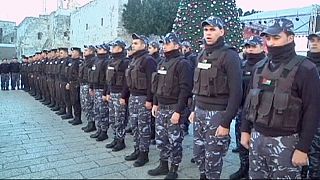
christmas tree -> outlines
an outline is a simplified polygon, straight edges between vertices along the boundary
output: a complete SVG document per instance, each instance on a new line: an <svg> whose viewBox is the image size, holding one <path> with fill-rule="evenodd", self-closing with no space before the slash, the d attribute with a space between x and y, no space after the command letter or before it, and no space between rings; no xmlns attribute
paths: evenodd
<svg viewBox="0 0 320 180"><path fill-rule="evenodd" d="M180 0L179 6L173 27L173 31L176 32L183 41L185 40L189 41L192 45L193 49L199 52L199 40L201 40L203 36L201 22L210 16L217 16L221 18L225 22L226 30L227 35L225 39L228 44L235 47L239 49L242 42L242 30L236 6L235 0Z"/></svg>

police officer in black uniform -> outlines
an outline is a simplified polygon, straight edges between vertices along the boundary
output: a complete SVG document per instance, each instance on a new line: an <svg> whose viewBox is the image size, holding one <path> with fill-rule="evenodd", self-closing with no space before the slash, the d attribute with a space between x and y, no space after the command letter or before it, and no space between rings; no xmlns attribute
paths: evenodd
<svg viewBox="0 0 320 180"><path fill-rule="evenodd" d="M272 20L267 28L261 33L266 42L268 53L267 58L257 63L249 85L249 90L244 107L243 116L241 124L241 143L245 148L249 149L249 176L253 179L264 179L286 178L297 179L301 178L301 166L308 165L308 152L316 131L320 116L319 105L320 107L320 84L319 75L315 65L303 56L298 56L295 51L293 24L290 20L283 18Z"/></svg>
<svg viewBox="0 0 320 180"><path fill-rule="evenodd" d="M120 40L116 40L112 45L111 58L106 71L106 84L107 82L106 89L107 89L105 98L109 105L109 120L111 125L114 132L114 138L112 142L106 145L106 148L112 148L112 151L119 151L125 148L125 129L127 122L128 100L130 93L126 87L125 74L125 70L128 68L129 60L126 56L126 52L125 49L126 45L124 41Z"/></svg>
<svg viewBox="0 0 320 180"><path fill-rule="evenodd" d="M225 29L223 20L218 17L211 16L201 23L203 29L205 44L204 50L198 55L197 64L194 74L194 83L193 87L195 110L191 114L189 118L191 122L194 122L194 159L200 170L200 178L203 179L207 178L210 179L220 178L223 164L223 158L227 153L230 142L230 124L237 112L241 101L242 92L241 79L240 59L235 49L224 43Z"/></svg>
<svg viewBox="0 0 320 180"><path fill-rule="evenodd" d="M66 85L66 90L70 90L70 94L71 104L74 110L74 119L69 121L68 122L73 125L77 125L82 124L81 118L81 114L80 95L80 90L79 75L79 66L82 61L81 56L82 53L80 48L76 47L72 47L71 50L71 60L68 64L67 74L68 82Z"/></svg>
<svg viewBox="0 0 320 180"><path fill-rule="evenodd" d="M164 51L165 59L158 63L157 72L153 73L152 90L155 95L154 98L154 104L152 110L152 115L156 117L156 138L157 146L160 151L160 165L154 169L148 171L148 174L153 176L162 175L166 175L165 179L176 179L178 176L177 171L182 159L182 143L184 136L183 130L184 120L181 115L186 112L185 111L189 97L191 97L192 83L192 73L191 66L181 53L180 50L180 41L178 37L175 33L168 33L162 41ZM168 160L170 160L171 164L169 169Z"/></svg>
<svg viewBox="0 0 320 180"><path fill-rule="evenodd" d="M265 58L265 55L263 47L263 41L261 37L259 36L252 36L248 40L247 39L243 45L245 50L246 56L246 60L245 58L242 62L242 71L243 89L245 93L248 89L249 82L251 78L253 71L254 65L258 62ZM249 151L240 144L240 137L241 133L240 129L241 117L241 112L242 110L240 109L236 118L235 128L236 142L237 146L239 146L240 169L236 172L231 175L230 174L230 179L235 179L248 178L249 164ZM245 99L245 94L244 94L241 106L242 109Z"/></svg>
<svg viewBox="0 0 320 180"><path fill-rule="evenodd" d="M310 150L308 154L309 158L309 166L304 166L302 170L302 178L306 178L308 177L311 179L320 179L320 165L319 167L320 161L320 122L319 120L317 131L312 142L312 144ZM307 56L316 66L319 73L320 71L320 31L315 33L309 34L308 38L309 44L309 51L307 52Z"/></svg>
<svg viewBox="0 0 320 180"><path fill-rule="evenodd" d="M160 62L162 59L160 55L160 47L159 43L155 41L151 41L149 44L148 49L150 55L156 60L157 64L160 63ZM151 144L155 145L156 144L155 137L155 117L153 116L151 116Z"/></svg>
<svg viewBox="0 0 320 180"><path fill-rule="evenodd" d="M89 79L88 81L89 75L89 71L92 67L94 63L95 59L95 53L96 51L94 46L92 45L84 45L84 54L83 52L84 59L83 63L80 64L79 71L80 91L80 96L82 112L84 113L86 118L88 122L87 125L81 128L84 132L91 132L96 130L93 111L93 97L89 95Z"/></svg>
<svg viewBox="0 0 320 180"><path fill-rule="evenodd" d="M149 54L147 50L148 40L144 35L132 34L132 48L133 52L132 57L133 57L126 71L126 81L130 91L129 106L130 122L131 120L132 130L134 134L134 152L129 155L125 157L125 160L130 161L136 160L133 165L136 167L140 167L146 164L149 160L148 156L149 152L150 141L151 131L151 112L152 106L153 96L151 92L151 85L152 73L156 71L156 63L154 59Z"/></svg>
<svg viewBox="0 0 320 180"><path fill-rule="evenodd" d="M25 91L27 91L28 88L29 90L27 76L28 59L25 55L24 55L20 56L22 57L21 70L21 89Z"/></svg>

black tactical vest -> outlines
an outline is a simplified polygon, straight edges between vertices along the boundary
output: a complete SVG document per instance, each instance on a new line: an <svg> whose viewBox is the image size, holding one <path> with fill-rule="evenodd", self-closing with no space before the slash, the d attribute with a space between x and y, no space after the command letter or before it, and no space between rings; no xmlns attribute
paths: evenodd
<svg viewBox="0 0 320 180"><path fill-rule="evenodd" d="M96 61L91 68L88 74L88 79L89 83L99 84L103 84L104 80L100 79L101 73L101 69L103 65L104 62L105 64L106 59L100 59ZM104 71L103 73L105 73Z"/></svg>
<svg viewBox="0 0 320 180"><path fill-rule="evenodd" d="M295 75L300 65L306 57L301 56L297 56L288 63L280 65L280 66L275 72L271 72L268 67L269 61L267 58L257 63L257 68L254 73L253 78L253 86L246 98L245 108L248 109L246 116L248 120L255 123L260 126L289 131L298 131L298 123L302 116L302 101L300 98L292 96L291 90Z"/></svg>
<svg viewBox="0 0 320 180"><path fill-rule="evenodd" d="M125 73L127 84L130 89L145 90L147 89L147 84L146 73L144 72L142 72L142 64L145 60L146 62L145 56L142 56L142 57L135 59L132 60L129 65L128 69L126 69Z"/></svg>
<svg viewBox="0 0 320 180"><path fill-rule="evenodd" d="M197 95L212 97L216 97L222 95L229 95L229 91L227 75L222 65L224 61L224 58L226 54L228 49L234 49L231 47L226 45L221 48L215 51L208 55L205 50L201 52L198 58L197 66L194 72L194 86L192 92Z"/></svg>
<svg viewBox="0 0 320 180"><path fill-rule="evenodd" d="M152 87L151 89L152 93L156 94L156 95L172 99L178 99L179 93L179 82L178 75L176 69L176 68L179 63L183 58L182 56L172 59L168 60L170 61L163 60L158 64L157 71L152 74Z"/></svg>
<svg viewBox="0 0 320 180"><path fill-rule="evenodd" d="M125 75L125 71L120 71L119 67L124 61L120 59L112 61L108 64L107 70L106 68L106 81L108 85L115 86L123 86Z"/></svg>

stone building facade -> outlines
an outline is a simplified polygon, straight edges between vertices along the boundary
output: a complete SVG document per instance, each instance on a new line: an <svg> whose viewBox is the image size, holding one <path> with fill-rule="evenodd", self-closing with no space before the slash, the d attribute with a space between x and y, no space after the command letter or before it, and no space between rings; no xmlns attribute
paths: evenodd
<svg viewBox="0 0 320 180"><path fill-rule="evenodd" d="M76 46L83 47L83 45L90 44L95 45L115 40L116 38L120 38L124 40L128 39L127 33L123 27L122 20L122 14L124 6L127 2L127 0L94 0L82 7L75 11L71 15L71 23L70 30L71 28L70 42L71 46Z"/></svg>

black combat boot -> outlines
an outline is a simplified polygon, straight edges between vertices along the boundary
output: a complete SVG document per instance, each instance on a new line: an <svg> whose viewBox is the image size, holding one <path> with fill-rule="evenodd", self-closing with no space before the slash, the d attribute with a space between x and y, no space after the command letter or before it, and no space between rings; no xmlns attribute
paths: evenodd
<svg viewBox="0 0 320 180"><path fill-rule="evenodd" d="M59 105L57 104L50 110L55 111L59 111L60 109Z"/></svg>
<svg viewBox="0 0 320 180"><path fill-rule="evenodd" d="M248 179L249 177L249 173L248 175L249 168L248 164L241 162L240 161L241 165L240 163L240 169L236 172L230 175L230 179L232 180L243 179L241 178Z"/></svg>
<svg viewBox="0 0 320 180"><path fill-rule="evenodd" d="M92 122L88 122L88 126L85 130L84 128L84 132L92 132L96 130L95 122L93 120Z"/></svg>
<svg viewBox="0 0 320 180"><path fill-rule="evenodd" d="M200 180L207 180L206 174L205 173L201 173L200 176Z"/></svg>
<svg viewBox="0 0 320 180"><path fill-rule="evenodd" d="M89 121L86 126L82 127L81 126L81 130L85 130L87 127L88 129Z"/></svg>
<svg viewBox="0 0 320 180"><path fill-rule="evenodd" d="M131 134L132 132L132 128L131 127L127 127L125 130L125 132Z"/></svg>
<svg viewBox="0 0 320 180"><path fill-rule="evenodd" d="M160 162L159 166L154 169L148 171L148 173L151 177L152 176L167 175L169 172L168 161L166 161L160 160Z"/></svg>
<svg viewBox="0 0 320 180"><path fill-rule="evenodd" d="M232 149L232 152L235 153L239 153L239 147L234 147L236 148Z"/></svg>
<svg viewBox="0 0 320 180"><path fill-rule="evenodd" d="M168 173L164 179L177 179L178 175L178 173L177 173L179 165L171 164L171 165L170 169Z"/></svg>
<svg viewBox="0 0 320 180"><path fill-rule="evenodd" d="M73 119L68 121L69 124L72 124L75 120L75 118L73 118Z"/></svg>
<svg viewBox="0 0 320 180"><path fill-rule="evenodd" d="M123 150L126 146L124 140L125 139L120 139L122 140L117 140L117 142L115 146L114 146L112 150L113 152L117 152Z"/></svg>
<svg viewBox="0 0 320 180"><path fill-rule="evenodd" d="M42 104L47 105L51 104L50 100L45 101L44 103Z"/></svg>
<svg viewBox="0 0 320 180"><path fill-rule="evenodd" d="M69 119L73 118L73 115L72 114L68 112L68 113L60 117L63 119Z"/></svg>
<svg viewBox="0 0 320 180"><path fill-rule="evenodd" d="M112 148L117 144L117 140L115 139L110 143L105 145L107 146L104 147L108 148Z"/></svg>
<svg viewBox="0 0 320 180"><path fill-rule="evenodd" d="M81 118L79 117L75 117L72 123L70 123L74 126L77 125L82 124Z"/></svg>
<svg viewBox="0 0 320 180"><path fill-rule="evenodd" d="M41 96L39 95L35 97L35 100L40 100L41 98Z"/></svg>
<svg viewBox="0 0 320 180"><path fill-rule="evenodd" d="M195 163L195 159L193 157L190 161L191 163Z"/></svg>
<svg viewBox="0 0 320 180"><path fill-rule="evenodd" d="M98 137L97 136L96 141L103 141L107 139L108 139L107 131L104 131L102 130Z"/></svg>
<svg viewBox="0 0 320 180"><path fill-rule="evenodd" d="M55 114L60 115L65 115L66 113L66 112L65 108L60 108L60 110Z"/></svg>
<svg viewBox="0 0 320 180"><path fill-rule="evenodd" d="M139 155L140 151L135 149L134 152L127 156L125 158L126 161L130 161L137 160L137 159Z"/></svg>
<svg viewBox="0 0 320 180"><path fill-rule="evenodd" d="M147 152L140 151L139 155L137 159L134 163L133 166L135 167L139 167L144 166L148 161L149 163L148 152L149 154L148 150Z"/></svg>
<svg viewBox="0 0 320 180"><path fill-rule="evenodd" d="M49 101L51 102L48 106L49 108L53 108L55 105L55 104L54 100Z"/></svg>
<svg viewBox="0 0 320 180"><path fill-rule="evenodd" d="M98 129L95 133L90 135L90 138L96 138L100 135L101 131L101 129Z"/></svg>
<svg viewBox="0 0 320 180"><path fill-rule="evenodd" d="M241 167L240 168L237 172L236 172L230 175L230 178L231 180L242 179L242 178L247 179L249 178L248 173L249 172Z"/></svg>

